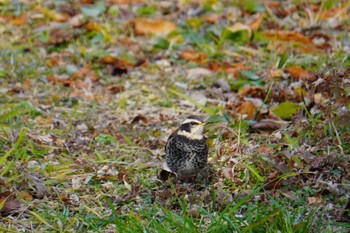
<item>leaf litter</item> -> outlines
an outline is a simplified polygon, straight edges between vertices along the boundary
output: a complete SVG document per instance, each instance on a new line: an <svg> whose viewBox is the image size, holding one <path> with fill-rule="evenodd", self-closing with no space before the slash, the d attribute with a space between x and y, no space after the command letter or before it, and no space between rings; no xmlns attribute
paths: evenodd
<svg viewBox="0 0 350 233"><path fill-rule="evenodd" d="M85 206L85 213L110 217L111 211L106 199L112 202L118 215L136 214L141 220L140 211L157 203L178 214L182 212L181 199L187 204L188 214L199 217L201 208L215 212L224 209L265 184L257 199L249 198L259 206L269 202L268 196L296 205L301 200L311 210L315 206L319 207L320 219L349 223L348 209L350 136L349 119L349 51L345 36L350 7L342 0L334 4L317 1L309 4L303 3L264 1L251 4L238 4L225 1L190 2L176 1L173 6L165 2L150 6L144 1L93 1L40 3L27 1L12 4L4 2L6 9L0 13L0 23L6 25L1 29L7 43L1 43L0 73L2 108L0 112L1 134L1 175L6 185L1 185L3 199L1 213L31 222L43 231L60 225L48 216L46 208L54 206L56 211L67 207L74 216ZM217 123L207 129L207 137L211 146L210 157L211 170L208 179L201 183L167 182L168 176L160 173L167 137L183 119L192 113L211 119ZM23 231L31 228L15 221L11 223ZM73 222L66 222L67 230L77 229ZM84 220L83 229L95 229ZM239 214L245 215L246 207L239 210ZM206 219L204 229L210 226L210 221ZM19 36L11 38L17 30Z"/></svg>

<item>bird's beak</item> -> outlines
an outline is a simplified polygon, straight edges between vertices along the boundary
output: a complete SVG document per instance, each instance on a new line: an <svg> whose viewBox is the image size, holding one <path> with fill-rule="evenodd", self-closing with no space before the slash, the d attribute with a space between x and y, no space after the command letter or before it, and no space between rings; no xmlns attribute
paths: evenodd
<svg viewBox="0 0 350 233"><path fill-rule="evenodd" d="M204 126L208 123L206 122L202 122L204 123L200 123L199 125Z"/></svg>

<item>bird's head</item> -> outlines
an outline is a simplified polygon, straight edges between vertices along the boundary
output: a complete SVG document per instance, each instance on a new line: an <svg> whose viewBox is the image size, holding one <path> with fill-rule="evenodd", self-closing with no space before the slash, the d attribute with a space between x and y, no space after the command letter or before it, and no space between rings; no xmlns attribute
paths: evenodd
<svg viewBox="0 0 350 233"><path fill-rule="evenodd" d="M193 140L199 140L203 139L203 132L204 126L206 123L200 118L196 116L190 116L184 121L183 121L179 128L177 132L178 135L181 135Z"/></svg>

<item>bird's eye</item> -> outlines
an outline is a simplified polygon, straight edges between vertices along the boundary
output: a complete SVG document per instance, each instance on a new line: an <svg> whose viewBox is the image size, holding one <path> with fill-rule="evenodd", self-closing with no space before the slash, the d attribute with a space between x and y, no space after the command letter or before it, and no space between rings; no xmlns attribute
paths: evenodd
<svg viewBox="0 0 350 233"><path fill-rule="evenodd" d="M190 125L198 125L198 123L196 122L190 122Z"/></svg>

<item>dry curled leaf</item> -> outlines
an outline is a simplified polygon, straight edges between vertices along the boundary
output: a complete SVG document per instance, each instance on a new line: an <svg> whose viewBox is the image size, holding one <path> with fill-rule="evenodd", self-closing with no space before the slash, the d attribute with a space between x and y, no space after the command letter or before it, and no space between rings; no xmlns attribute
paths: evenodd
<svg viewBox="0 0 350 233"><path fill-rule="evenodd" d="M316 81L317 78L315 73L311 71L304 70L301 66L290 66L292 67L288 67L284 70L287 72L294 78L299 79L305 81L312 82Z"/></svg>
<svg viewBox="0 0 350 233"><path fill-rule="evenodd" d="M274 131L279 129L286 124L284 121L278 121L271 119L264 119L252 125L251 128L255 130L270 131Z"/></svg>
<svg viewBox="0 0 350 233"><path fill-rule="evenodd" d="M208 66L208 70L209 69L216 72L223 72L227 73L232 74L237 77L238 71L242 70L246 70L248 69L244 64L240 63L233 64L225 63L221 63L214 61L213 62L209 62L207 66Z"/></svg>
<svg viewBox="0 0 350 233"><path fill-rule="evenodd" d="M259 12L252 21L249 22L248 25L253 31L257 31L259 28L263 20L263 14L260 12Z"/></svg>
<svg viewBox="0 0 350 233"><path fill-rule="evenodd" d="M240 90L239 88L238 94L245 97L252 97L257 98L264 99L266 94L265 95L265 90L264 88L259 86L255 86L247 85L248 86L243 86Z"/></svg>
<svg viewBox="0 0 350 233"><path fill-rule="evenodd" d="M133 24L134 31L136 35L143 35L152 34L160 36L163 36L168 34L176 29L176 24L172 22L166 20L160 19L137 18L136 18L131 21L132 26Z"/></svg>
<svg viewBox="0 0 350 233"><path fill-rule="evenodd" d="M23 207L23 203L18 200L17 201L14 197L14 194L8 191L5 192L1 193L0 194L0 213L3 214L10 214L19 210Z"/></svg>
<svg viewBox="0 0 350 233"><path fill-rule="evenodd" d="M70 29L64 28L55 28L50 31L49 45L50 44L54 44L54 45L63 43L72 40L75 36L74 32Z"/></svg>
<svg viewBox="0 0 350 233"><path fill-rule="evenodd" d="M284 41L290 41L299 42L305 44L312 44L312 40L301 33L296 31L278 30L269 30L261 32L264 34L264 35L273 39Z"/></svg>
<svg viewBox="0 0 350 233"><path fill-rule="evenodd" d="M125 89L124 85L120 85L116 84L118 85L111 85L107 87L107 90L111 92L112 94L116 94L124 91Z"/></svg>
<svg viewBox="0 0 350 233"><path fill-rule="evenodd" d="M251 101L246 101L244 102L239 104L237 108L237 112L241 114L246 114L247 116L246 120L247 119L253 119L256 111L257 110L257 106Z"/></svg>
<svg viewBox="0 0 350 233"><path fill-rule="evenodd" d="M112 4L127 5L131 5L140 3L144 3L146 1L144 0L109 0L109 3Z"/></svg>
<svg viewBox="0 0 350 233"><path fill-rule="evenodd" d="M180 56L182 57L180 58L198 63L204 63L207 59L207 57L205 53L204 52L200 52L192 50L183 50Z"/></svg>

